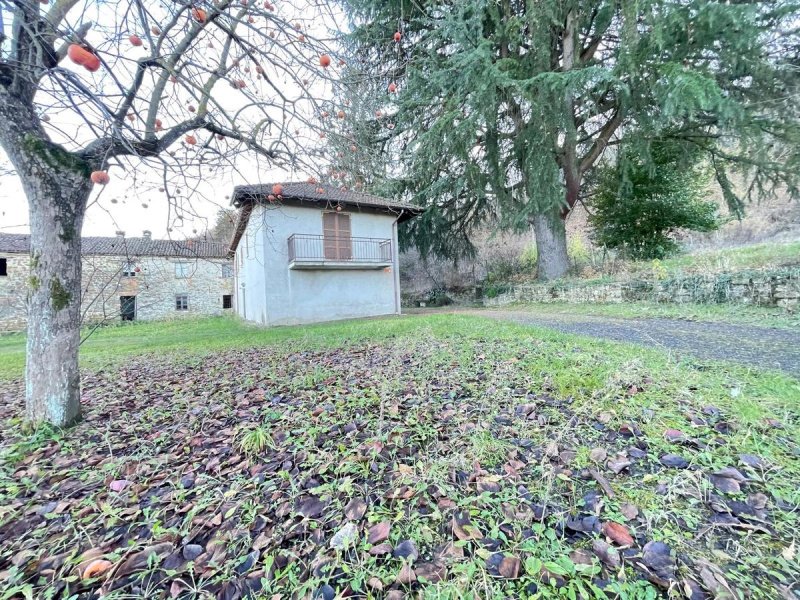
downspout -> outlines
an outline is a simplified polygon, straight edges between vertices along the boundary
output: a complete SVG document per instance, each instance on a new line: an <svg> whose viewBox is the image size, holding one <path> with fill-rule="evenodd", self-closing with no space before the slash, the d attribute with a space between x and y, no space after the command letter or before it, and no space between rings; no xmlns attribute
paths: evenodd
<svg viewBox="0 0 800 600"><path fill-rule="evenodd" d="M239 307L240 295L238 290L239 278L240 277L237 257L234 250L232 258L231 256L233 271L233 280L232 289L233 313L242 318L241 312Z"/></svg>
<svg viewBox="0 0 800 600"><path fill-rule="evenodd" d="M395 295L395 314L400 315L401 313L401 300L399 274L399 251L398 228L398 223L404 214L405 211L401 210L401 211L397 218L393 221L392 230L393 239L392 250L393 254L392 258L393 266L394 291Z"/></svg>

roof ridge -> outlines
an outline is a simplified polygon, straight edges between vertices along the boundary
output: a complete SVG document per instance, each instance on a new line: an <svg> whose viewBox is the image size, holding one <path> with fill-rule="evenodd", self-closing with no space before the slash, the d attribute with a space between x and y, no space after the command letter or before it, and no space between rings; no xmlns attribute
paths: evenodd
<svg viewBox="0 0 800 600"><path fill-rule="evenodd" d="M112 240L145 240L153 242L183 243L187 242L213 244L226 245L227 242L216 241L212 240L201 240L190 238L183 239L157 238L151 238L143 236L98 236L91 235L87 236L81 236L81 239ZM32 233L0 232L0 237L8 236L21 237L30 237Z"/></svg>
<svg viewBox="0 0 800 600"><path fill-rule="evenodd" d="M197 258L226 258L228 254L228 246L227 242L191 239L165 239L142 237L101 236L82 236L82 254L87 256L91 255L128 256L155 256ZM0 252L15 253L30 252L30 233L8 233L0 232Z"/></svg>

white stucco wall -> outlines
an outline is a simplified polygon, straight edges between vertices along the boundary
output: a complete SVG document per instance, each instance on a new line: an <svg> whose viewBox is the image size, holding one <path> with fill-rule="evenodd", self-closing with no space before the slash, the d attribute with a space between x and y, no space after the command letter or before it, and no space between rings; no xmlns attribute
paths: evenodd
<svg viewBox="0 0 800 600"><path fill-rule="evenodd" d="M235 260L236 279L235 284L235 298L237 314L247 320L267 324L267 319L265 289L266 272L265 267L264 231L262 207L256 206L253 211L246 230L240 241L236 251Z"/></svg>
<svg viewBox="0 0 800 600"><path fill-rule="evenodd" d="M237 313L247 320L268 325L299 324L358 317L393 314L399 311L396 296L396 252L393 253L393 267L386 269L323 269L311 270L289 269L288 238L293 234L308 234L323 235L323 210L312 207L280 206L255 206L236 252L237 278ZM396 217L390 214L379 214L345 210L351 217L351 236L391 239L395 251L397 246L394 224Z"/></svg>

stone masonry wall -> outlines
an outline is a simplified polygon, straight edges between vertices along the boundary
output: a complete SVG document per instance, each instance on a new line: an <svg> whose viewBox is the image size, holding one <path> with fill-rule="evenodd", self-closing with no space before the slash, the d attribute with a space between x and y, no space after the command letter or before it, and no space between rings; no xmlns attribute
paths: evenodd
<svg viewBox="0 0 800 600"><path fill-rule="evenodd" d="M781 307L793 311L800 303L800 270L795 269L776 272L749 272L721 274L710 276L691 276L660 281L632 281L601 283L565 284L561 282L550 284L519 285L493 298L484 298L485 306L500 306L517 302L617 303L639 301L653 301L663 303L731 303Z"/></svg>
<svg viewBox="0 0 800 600"><path fill-rule="evenodd" d="M27 313L26 300L29 272L30 258L28 254L6 254L0 253L0 258L6 258L7 276L0 276L0 331L17 331L25 328L27 320Z"/></svg>
<svg viewBox="0 0 800 600"><path fill-rule="evenodd" d="M220 315L232 309L223 309L223 295L233 295L232 261L226 259L147 257L129 259L122 256L83 256L82 319L84 323L120 321L121 296L136 296L135 320L152 320L204 315ZM0 278L0 331L18 331L25 328L27 321L25 301L29 274L29 256L25 254L1 254L0 258L7 258L7 276ZM187 294L188 311L176 311L176 298L177 294ZM176 263L186 264L180 270L188 275L181 278L176 270ZM223 277L223 265L228 265L228 270ZM133 276L125 276L123 272L132 272Z"/></svg>

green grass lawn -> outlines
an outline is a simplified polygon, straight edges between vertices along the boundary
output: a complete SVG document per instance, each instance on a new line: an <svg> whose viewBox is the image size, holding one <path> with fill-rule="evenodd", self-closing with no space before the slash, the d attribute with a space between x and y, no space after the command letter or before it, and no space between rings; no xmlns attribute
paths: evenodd
<svg viewBox="0 0 800 600"><path fill-rule="evenodd" d="M800 266L800 241L755 244L719 249L705 249L686 252L658 261L647 260L637 261L624 261L613 266L620 272L614 275L606 275L603 280L642 278L652 278L656 272L660 278L674 278L688 275L772 269L777 270L783 268Z"/></svg>
<svg viewBox="0 0 800 600"><path fill-rule="evenodd" d="M673 257L661 261L663 267L670 272L676 271L693 272L715 272L770 268L793 265L800 265L800 240L791 242L756 244L736 247L710 250L702 250ZM651 267L646 263L641 263L646 270Z"/></svg>
<svg viewBox="0 0 800 600"><path fill-rule="evenodd" d="M227 319L132 325L100 330L82 346L84 420L70 430L24 433L20 420L23 337L0 337L0 597L80 598L229 597L249 591L256 597L475 598L652 598L679 589L730 597L787 598L800 575L797 560L800 494L800 382L780 374L709 362L677 362L662 352L464 315L435 314L261 330Z"/></svg>

